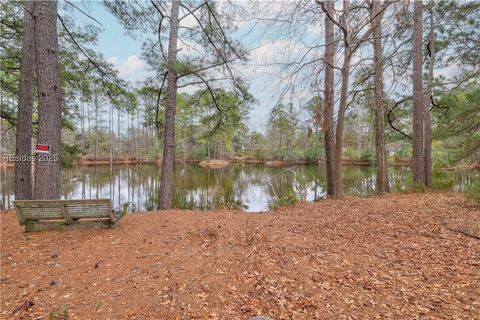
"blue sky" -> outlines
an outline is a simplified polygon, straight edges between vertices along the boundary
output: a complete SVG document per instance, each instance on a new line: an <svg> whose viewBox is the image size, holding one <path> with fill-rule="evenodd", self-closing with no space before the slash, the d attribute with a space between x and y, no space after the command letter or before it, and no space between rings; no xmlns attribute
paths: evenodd
<svg viewBox="0 0 480 320"><path fill-rule="evenodd" d="M247 122L250 129L265 132L269 112L279 99L281 92L289 81L288 77L281 77L278 73L280 67L274 63L286 60L286 56L300 48L298 43L284 35L279 35L279 30L269 27L266 23L249 21L240 21L238 31L233 35L247 49L259 47L251 53L249 61L245 64L233 66L247 81L250 91L257 100L257 104L253 105ZM110 62L118 69L120 76L126 80L133 82L144 80L148 74L145 63L141 58L142 53L141 40L136 40L128 35L123 27L111 13L107 11L100 1L75 2L75 4L102 23L103 32L101 32L96 49ZM284 102L307 100L305 93L310 88L306 87L301 89L297 88L295 94L289 96ZM73 17L79 24L84 23L97 24L77 10L73 10ZM281 7L276 5L273 10ZM245 7L249 7L244 0ZM314 29L312 35L317 34ZM311 96L311 91L306 94Z"/></svg>
<svg viewBox="0 0 480 320"><path fill-rule="evenodd" d="M313 2L304 2L301 6L311 6L297 11L298 3L294 1L265 2L252 0L236 0L248 11L249 21L234 20L240 28L233 36L247 49L258 48L251 52L248 63L234 65L234 69L242 75L249 85L249 90L257 100L250 113L248 124L251 130L265 132L270 109L280 100L284 103L292 102L297 110L302 110L302 105L317 93L322 81L323 73L321 60L323 39L322 25L323 15L318 13L318 6ZM113 15L108 12L100 1L83 1L74 3L101 22L103 31L100 35L96 50L117 68L121 77L133 83L145 79L148 74L145 63L142 59L141 40L136 40L126 34L126 31ZM388 82L393 79L386 69L385 80L389 93L405 94L411 90L407 82L403 85L399 82L391 86ZM361 61L361 65L369 62L361 57L371 57L371 47L366 45L353 57L352 65ZM79 23L95 23L77 10L73 10L75 20ZM267 14L267 18L279 16L287 23L271 24L261 16ZM449 70L436 70L436 74L442 73L449 76L459 70L455 65ZM308 65L299 72L293 72L301 63ZM342 53L336 55L336 65L341 65ZM335 79L338 83L341 78L337 71ZM388 30L393 25L386 23L384 27ZM296 16L290 17L291 12L298 12ZM295 62L287 67L288 62ZM339 93L336 89L337 101ZM191 88L182 90L196 90Z"/></svg>
<svg viewBox="0 0 480 320"><path fill-rule="evenodd" d="M100 25L77 10L73 11L74 20L79 24L88 23L100 27L103 31L100 33L96 50L102 54L109 61L115 65L120 72L120 75L127 80L132 81L144 80L146 74L145 69L145 65L140 58L141 54L141 42L127 35L124 28L111 13L108 12L100 1L89 1L87 2L75 2L79 7L100 22L103 25Z"/></svg>
<svg viewBox="0 0 480 320"><path fill-rule="evenodd" d="M111 13L107 11L101 1L90 1L86 2L75 2L79 7L100 22L103 26L100 26L91 19L77 10L73 10L72 14L77 24L90 23L102 28L96 49L101 54L118 69L120 76L126 80L133 82L144 80L148 73L144 62L141 58L141 41L134 39L126 33L125 29ZM248 124L251 130L265 131L266 123L270 109L275 103L274 83L272 74L259 67L259 58L263 64L273 52L271 46L271 40L263 28L252 29L252 23L243 23L236 35L235 35L247 49L263 44L260 48L253 53L253 59L248 62L246 66L239 66L243 75L250 84L250 90L257 100L249 116Z"/></svg>
<svg viewBox="0 0 480 320"><path fill-rule="evenodd" d="M75 20L79 23L89 23L101 28L104 30L100 34L97 49L107 57L116 56L125 61L129 55L140 55L141 51L140 43L127 35L123 27L112 14L108 12L100 1L87 1L89 2L76 3L79 7L100 22L102 26L97 23L83 14L76 10L73 11Z"/></svg>

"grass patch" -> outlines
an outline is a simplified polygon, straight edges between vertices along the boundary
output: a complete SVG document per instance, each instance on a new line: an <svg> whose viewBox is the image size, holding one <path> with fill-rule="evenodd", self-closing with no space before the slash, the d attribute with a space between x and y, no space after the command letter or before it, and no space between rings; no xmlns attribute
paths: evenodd
<svg viewBox="0 0 480 320"><path fill-rule="evenodd" d="M70 305L68 304L62 304L58 310L50 312L48 316L48 319L51 320L67 320L69 319L68 312L70 308Z"/></svg>
<svg viewBox="0 0 480 320"><path fill-rule="evenodd" d="M465 198L472 201L477 203L480 204L480 182L478 183L473 183L472 185L468 186L464 192Z"/></svg>
<svg viewBox="0 0 480 320"><path fill-rule="evenodd" d="M275 209L281 207L281 206L290 205L296 204L298 201L298 199L296 195L293 191L289 191L285 193L284 193L275 199L271 200L268 204L270 209Z"/></svg>

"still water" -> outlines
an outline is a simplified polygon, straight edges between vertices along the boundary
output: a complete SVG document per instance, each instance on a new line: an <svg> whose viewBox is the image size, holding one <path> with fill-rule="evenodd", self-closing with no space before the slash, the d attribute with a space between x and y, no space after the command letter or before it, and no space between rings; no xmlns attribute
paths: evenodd
<svg viewBox="0 0 480 320"><path fill-rule="evenodd" d="M298 200L315 201L325 198L326 186L326 172L324 166L308 165L298 165L290 167L270 167L263 165L232 165L219 169L204 168L195 164L184 164L175 166L174 181L174 206L178 208L202 210L224 207L233 207L252 212L268 211L278 197L294 194ZM130 212L155 210L160 177L160 167L153 165L108 165L105 166L81 167L62 171L62 199L111 198L115 206L126 201L131 201ZM375 167L343 166L344 192L348 195L366 196L375 192ZM480 179L480 170L446 171L434 172L434 187L448 190L459 191ZM11 209L14 198L14 170L10 168L0 168L1 206ZM411 183L410 169L406 167L389 168L391 187L393 191L405 190Z"/></svg>

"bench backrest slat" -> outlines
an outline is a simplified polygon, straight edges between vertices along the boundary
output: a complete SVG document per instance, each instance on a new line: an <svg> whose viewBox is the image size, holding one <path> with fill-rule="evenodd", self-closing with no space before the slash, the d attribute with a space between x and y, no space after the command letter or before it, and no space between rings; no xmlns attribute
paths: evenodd
<svg viewBox="0 0 480 320"><path fill-rule="evenodd" d="M106 203L110 203L110 199L73 199L71 200L16 200L15 199L14 204L20 206L46 205L53 205L58 204L56 205L71 204L90 204L101 203L105 204Z"/></svg>
<svg viewBox="0 0 480 320"><path fill-rule="evenodd" d="M77 204L73 205L67 204L66 207L70 216L74 219L76 218L89 217L110 217L110 204Z"/></svg>
<svg viewBox="0 0 480 320"><path fill-rule="evenodd" d="M111 203L109 199L84 199L80 200L22 200L14 201L14 205L17 211L17 214L22 216L23 219L19 219L21 223L25 223L26 221L45 220L65 220L87 218L112 218Z"/></svg>

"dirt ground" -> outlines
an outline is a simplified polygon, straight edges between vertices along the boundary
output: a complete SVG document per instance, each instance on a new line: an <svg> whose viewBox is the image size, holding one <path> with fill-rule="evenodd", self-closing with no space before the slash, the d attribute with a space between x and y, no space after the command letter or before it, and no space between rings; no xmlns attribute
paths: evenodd
<svg viewBox="0 0 480 320"><path fill-rule="evenodd" d="M29 234L23 232L12 211L1 213L1 319L247 319L255 314L281 319L480 319L480 207L466 202L461 194L445 193L399 194L375 198L350 198L284 207L265 214L250 214L227 210L200 212L182 211L154 212L126 216L115 230L60 231Z"/></svg>

